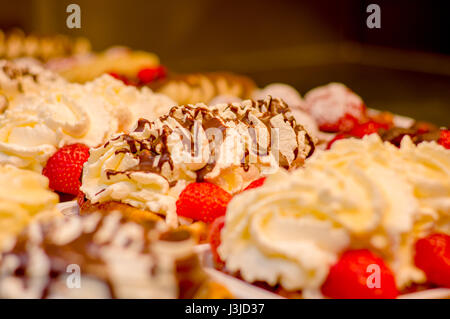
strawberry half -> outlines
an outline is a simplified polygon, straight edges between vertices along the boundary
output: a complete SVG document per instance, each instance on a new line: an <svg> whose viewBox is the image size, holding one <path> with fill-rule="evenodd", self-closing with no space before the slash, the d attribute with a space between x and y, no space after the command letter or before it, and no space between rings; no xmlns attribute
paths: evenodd
<svg viewBox="0 0 450 319"><path fill-rule="evenodd" d="M150 68L144 68L139 71L137 75L138 79L139 79L141 84L147 84L156 80L159 80L165 78L167 72L165 67L161 65L156 67Z"/></svg>
<svg viewBox="0 0 450 319"><path fill-rule="evenodd" d="M429 282L444 287L450 288L450 236L443 234L432 234L417 241L415 247L416 251L415 256L415 263L417 267L424 271Z"/></svg>
<svg viewBox="0 0 450 319"><path fill-rule="evenodd" d="M177 213L180 216L202 221L206 223L212 223L217 217L224 216L226 211L227 206L232 197L230 194L215 184L207 183L191 183L182 191L176 203Z"/></svg>
<svg viewBox="0 0 450 319"><path fill-rule="evenodd" d="M361 124L355 125L349 133L349 134L355 137L361 138L365 136L365 135L369 135L374 133L378 133L381 129L385 129L385 130L389 129L389 125L387 124L379 123L372 120L369 121Z"/></svg>
<svg viewBox="0 0 450 319"><path fill-rule="evenodd" d="M443 146L447 149L450 149L450 130L441 130L440 135L440 139L439 137L438 143Z"/></svg>
<svg viewBox="0 0 450 319"><path fill-rule="evenodd" d="M389 299L398 297L398 291L396 287L394 276L383 260L368 250L364 249L362 250L353 250L345 252L334 266L332 266L325 282L322 287L322 292L326 297L341 299Z"/></svg>
<svg viewBox="0 0 450 319"><path fill-rule="evenodd" d="M81 184L80 179L84 163L89 159L89 148L82 144L71 144L73 145L68 145L61 148L50 157L42 172L49 180L49 186L51 190L74 195L78 195Z"/></svg>
<svg viewBox="0 0 450 319"><path fill-rule="evenodd" d="M245 191L251 189L257 188L263 185L266 179L266 177L262 177L250 183L244 190Z"/></svg>
<svg viewBox="0 0 450 319"><path fill-rule="evenodd" d="M216 249L220 246L221 242L221 231L225 224L225 216L221 216L217 218L216 218L212 224L211 223L210 229L208 235L208 239L215 264L220 268L224 266L224 262L221 259Z"/></svg>
<svg viewBox="0 0 450 319"><path fill-rule="evenodd" d="M133 86L137 85L130 80L127 76L119 74L115 72L108 72L108 74L118 80L122 81L125 85Z"/></svg>

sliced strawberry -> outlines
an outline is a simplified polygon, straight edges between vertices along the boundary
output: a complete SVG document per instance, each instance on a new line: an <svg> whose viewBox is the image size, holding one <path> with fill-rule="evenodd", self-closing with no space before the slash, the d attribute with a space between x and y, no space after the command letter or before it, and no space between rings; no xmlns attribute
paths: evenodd
<svg viewBox="0 0 450 319"><path fill-rule="evenodd" d="M212 224L211 224L208 236L208 241L211 247L211 249L214 261L217 264L215 265L221 267L225 264L224 263L218 254L217 249L219 246L221 242L221 231L225 224L225 216L221 216L217 218L216 218Z"/></svg>
<svg viewBox="0 0 450 319"><path fill-rule="evenodd" d="M337 122L323 122L319 125L319 129L322 131L327 132L347 132L352 130L358 123L358 119L351 115L347 114L344 115L344 116L340 118Z"/></svg>
<svg viewBox="0 0 450 319"><path fill-rule="evenodd" d="M417 241L415 247L416 251L415 256L415 263L417 267L424 271L429 282L444 287L450 288L450 236L443 234L432 234Z"/></svg>
<svg viewBox="0 0 450 319"><path fill-rule="evenodd" d="M231 200L232 196L217 185L209 183L191 183L182 191L176 203L177 213L180 216L202 221L206 223L210 223L216 219L217 217L225 215L226 209L229 201Z"/></svg>
<svg viewBox="0 0 450 319"><path fill-rule="evenodd" d="M250 183L244 190L245 191L251 189L257 188L263 185L266 179L266 177L262 177Z"/></svg>
<svg viewBox="0 0 450 319"><path fill-rule="evenodd" d="M131 79L124 75L119 74L115 72L109 72L107 73L116 79L121 81L126 85L132 86L136 86L136 83Z"/></svg>
<svg viewBox="0 0 450 319"><path fill-rule="evenodd" d="M394 276L383 260L368 250L353 250L345 252L334 266L332 266L325 282L322 287L322 292L326 297L341 299L385 299L396 298L398 294Z"/></svg>
<svg viewBox="0 0 450 319"><path fill-rule="evenodd" d="M389 125L387 124L379 123L372 120L355 126L353 128L349 133L351 135L355 137L361 138L365 136L365 135L369 135L374 133L378 133L381 129L385 129L385 130L389 129Z"/></svg>
<svg viewBox="0 0 450 319"><path fill-rule="evenodd" d="M82 144L71 144L63 147L50 157L42 172L49 180L49 187L53 190L60 192L74 195L78 195L81 184L80 179L84 163L89 159L89 148Z"/></svg>
<svg viewBox="0 0 450 319"><path fill-rule="evenodd" d="M438 143L443 146L447 149L450 149L450 130L441 130L440 135L440 139L439 137Z"/></svg>
<svg viewBox="0 0 450 319"><path fill-rule="evenodd" d="M153 81L162 79L166 77L166 73L167 73L166 69L164 66L160 65L160 66L149 68L144 68L139 71L137 76L141 83L142 84L147 84Z"/></svg>

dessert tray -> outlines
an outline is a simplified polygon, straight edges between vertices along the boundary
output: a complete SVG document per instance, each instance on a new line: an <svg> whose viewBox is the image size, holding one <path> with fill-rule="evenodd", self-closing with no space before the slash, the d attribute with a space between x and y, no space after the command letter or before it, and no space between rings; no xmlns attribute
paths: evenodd
<svg viewBox="0 0 450 319"><path fill-rule="evenodd" d="M38 48L27 56L25 47L0 61L0 298L244 298L273 299L328 298L441 299L450 297L450 132L448 128L372 108L356 93L342 83L331 83L312 89L303 96L289 84L274 83L261 88L249 77L225 72L176 73L163 66L155 54L118 47L99 53L91 52L85 39L47 38L59 51L42 53ZM32 41L23 34L14 34L21 42ZM62 52L58 41L64 41L70 50Z"/></svg>

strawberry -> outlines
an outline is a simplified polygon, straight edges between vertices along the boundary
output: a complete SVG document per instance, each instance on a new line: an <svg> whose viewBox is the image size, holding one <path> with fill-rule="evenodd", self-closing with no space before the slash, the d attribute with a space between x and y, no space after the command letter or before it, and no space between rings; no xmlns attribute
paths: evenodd
<svg viewBox="0 0 450 319"><path fill-rule="evenodd" d="M415 247L416 251L415 256L415 263L417 267L424 271L429 282L444 287L450 288L450 236L448 235L435 233L428 236L417 241Z"/></svg>
<svg viewBox="0 0 450 319"><path fill-rule="evenodd" d="M351 136L348 134L344 133L340 133L336 135L332 140L328 142L326 149L329 150L335 142L342 139L348 138Z"/></svg>
<svg viewBox="0 0 450 319"><path fill-rule="evenodd" d="M398 294L394 276L383 260L368 250L363 249L361 250L354 250L348 251L343 254L335 265L331 267L327 278L322 287L322 293L328 297L340 299L385 299L396 298Z"/></svg>
<svg viewBox="0 0 450 319"><path fill-rule="evenodd" d="M60 192L74 195L78 195L81 184L80 179L82 171L83 165L89 158L89 148L82 144L74 144L70 145L67 145L61 148L50 157L42 172L49 180L49 187L53 190Z"/></svg>
<svg viewBox="0 0 450 319"><path fill-rule="evenodd" d="M347 132L352 130L358 123L358 119L353 116L349 114L346 114L340 118L335 122L323 122L319 124L319 128L321 131L328 132Z"/></svg>
<svg viewBox="0 0 450 319"><path fill-rule="evenodd" d="M108 72L108 74L116 79L121 81L126 85L132 86L136 86L136 82L135 84L131 79L130 80L127 76L119 74L115 72Z"/></svg>
<svg viewBox="0 0 450 319"><path fill-rule="evenodd" d="M225 216L221 216L217 218L216 218L212 224L211 224L208 236L208 241L210 245L214 261L215 262L217 266L223 266L224 264L219 255L218 254L217 249L221 242L220 234L221 236L221 231L225 224Z"/></svg>
<svg viewBox="0 0 450 319"><path fill-rule="evenodd" d="M142 84L146 84L152 82L152 81L161 79L165 78L166 74L166 70L164 66L161 65L156 67L150 68L144 68L139 71L137 76L141 83Z"/></svg>
<svg viewBox="0 0 450 319"><path fill-rule="evenodd" d="M305 96L305 109L316 121L320 130L327 132L345 132L349 131L358 123L366 119L366 108L362 99L356 94L344 85L339 83L332 83L327 85L316 88L308 92Z"/></svg>
<svg viewBox="0 0 450 319"><path fill-rule="evenodd" d="M379 123L372 120L369 121L361 124L355 125L349 133L349 134L355 137L361 138L366 135L368 135L379 132L379 130L384 129L386 130L390 128L388 124Z"/></svg>
<svg viewBox="0 0 450 319"><path fill-rule="evenodd" d="M225 215L226 209L229 201L231 200L232 196L217 185L204 182L206 183L191 183L182 191L176 203L177 213L180 216L202 221L206 223L210 223L216 219L217 217Z"/></svg>
<svg viewBox="0 0 450 319"><path fill-rule="evenodd" d="M251 189L257 188L263 185L266 179L266 177L262 177L250 183L244 190L245 191Z"/></svg>
<svg viewBox="0 0 450 319"><path fill-rule="evenodd" d="M450 130L441 130L440 135L440 139L439 137L438 143L443 146L447 149L450 149Z"/></svg>

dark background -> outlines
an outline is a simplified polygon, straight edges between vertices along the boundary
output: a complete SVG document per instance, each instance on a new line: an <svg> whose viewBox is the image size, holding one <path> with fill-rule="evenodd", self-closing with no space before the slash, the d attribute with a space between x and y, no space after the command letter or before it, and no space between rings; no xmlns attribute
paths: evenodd
<svg viewBox="0 0 450 319"><path fill-rule="evenodd" d="M450 3L446 1L410 1L378 0L368 1L348 0L338 1L250 0L246 1L222 0L174 0L170 1L118 0L0 0L0 28L6 30L17 26L28 32L47 34L61 33L89 38L97 51L113 45L124 45L157 53L163 63L175 71L182 72L217 70L229 70L249 75L261 86L273 82L285 82L293 85L303 94L313 87L333 81L343 82L361 95L370 107L384 109L445 125L450 125ZM81 8L81 29L68 29L65 23L67 16L66 5L77 2ZM366 25L366 8L371 2L381 6L381 29L369 29Z"/></svg>

